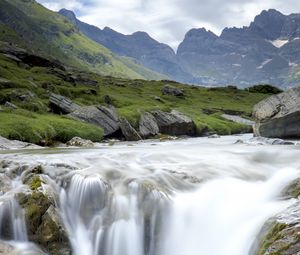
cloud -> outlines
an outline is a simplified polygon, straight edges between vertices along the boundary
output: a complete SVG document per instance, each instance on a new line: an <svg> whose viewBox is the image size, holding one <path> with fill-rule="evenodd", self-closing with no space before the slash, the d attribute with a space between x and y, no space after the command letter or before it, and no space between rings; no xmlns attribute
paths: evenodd
<svg viewBox="0 0 300 255"><path fill-rule="evenodd" d="M224 27L230 27L234 26L239 27L249 24L254 18L258 14L263 10L273 8L278 10L286 14L300 12L300 0L294 0L212 0L125 0L37 0L48 8L56 11L62 8L73 10L80 20L97 26L101 28L108 26L122 33L129 34L138 31L146 31L154 38L159 41L169 44L171 47L176 48L188 30L194 28L204 27L219 34Z"/></svg>

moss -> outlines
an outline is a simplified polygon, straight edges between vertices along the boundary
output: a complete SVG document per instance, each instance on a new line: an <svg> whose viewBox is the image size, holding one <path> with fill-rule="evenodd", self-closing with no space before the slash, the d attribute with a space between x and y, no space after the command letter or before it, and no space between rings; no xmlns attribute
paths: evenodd
<svg viewBox="0 0 300 255"><path fill-rule="evenodd" d="M40 186L41 188L41 186L43 182L39 176L34 176L31 180L29 185L32 190L37 190Z"/></svg>
<svg viewBox="0 0 300 255"><path fill-rule="evenodd" d="M271 226L268 231L262 239L261 244L260 242L260 247L257 254L260 255L264 255L266 252L270 247L272 245L279 239L281 238L281 231L287 227L287 225L283 223L278 222L274 222ZM276 253L267 253L269 254L276 255Z"/></svg>

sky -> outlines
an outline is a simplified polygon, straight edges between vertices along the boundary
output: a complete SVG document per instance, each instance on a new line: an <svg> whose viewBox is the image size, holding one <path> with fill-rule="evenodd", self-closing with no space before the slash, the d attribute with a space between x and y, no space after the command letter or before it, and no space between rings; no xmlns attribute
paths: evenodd
<svg viewBox="0 0 300 255"><path fill-rule="evenodd" d="M296 13L300 13L300 0L36 0L48 8L55 11L64 8L74 11L78 19L87 23L97 26L102 29L106 26L124 34L130 34L137 31L146 31L150 36L159 41L167 44L176 49L179 44L183 39L186 32L192 28L199 28L204 27L219 35L224 27L241 27L245 25L249 25L256 15L263 10L271 9L276 9L285 14Z"/></svg>

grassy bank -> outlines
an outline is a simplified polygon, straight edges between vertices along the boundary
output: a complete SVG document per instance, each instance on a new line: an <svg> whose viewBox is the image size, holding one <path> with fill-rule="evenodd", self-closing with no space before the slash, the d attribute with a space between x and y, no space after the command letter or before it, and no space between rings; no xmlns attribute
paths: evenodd
<svg viewBox="0 0 300 255"><path fill-rule="evenodd" d="M66 142L76 136L79 136L85 139L89 139L95 142L100 141L103 137L103 130L92 125L49 114L34 114L27 111L22 111L18 110L14 112L0 112L0 136L15 140L17 140L44 145L52 145L56 141Z"/></svg>

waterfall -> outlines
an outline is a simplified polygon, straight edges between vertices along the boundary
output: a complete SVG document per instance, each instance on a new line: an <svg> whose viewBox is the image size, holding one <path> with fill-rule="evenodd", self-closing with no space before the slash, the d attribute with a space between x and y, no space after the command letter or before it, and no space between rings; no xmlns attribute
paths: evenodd
<svg viewBox="0 0 300 255"><path fill-rule="evenodd" d="M8 197L4 198L0 197L0 239L9 240L11 240L23 242L27 241L27 234L26 230L24 213L23 208L22 210L14 197Z"/></svg>
<svg viewBox="0 0 300 255"><path fill-rule="evenodd" d="M65 149L15 154L13 160L24 164L39 163L43 165L45 187L51 184L60 218L68 236L73 254L78 255L217 255L249 255L252 245L265 222L270 218L294 203L294 199L286 200L282 199L281 192L293 180L299 176L300 160L297 146L256 146L233 143L242 137L228 137L219 139L190 139L163 143L155 142L138 143L132 146L122 143L110 147L104 144L92 149ZM0 195L0 241L18 241L17 248L22 251L34 251L27 240L24 213L18 204L12 191ZM0 158L9 158L10 154L0 155Z"/></svg>
<svg viewBox="0 0 300 255"><path fill-rule="evenodd" d="M61 197L63 214L69 232L74 254L99 255L164 255L168 254L179 255L185 254L192 255L204 254L217 255L240 255L249 253L251 245L264 222L270 217L290 205L294 201L281 201L276 199L282 189L297 176L297 172L287 169L286 171L278 172L269 179L250 182L235 178L220 178L205 182L194 190L177 191L171 195L164 194L153 187L148 189L137 181L125 183L123 187L113 187L107 183L99 176L83 176L77 173L71 179L69 188L62 191Z"/></svg>

